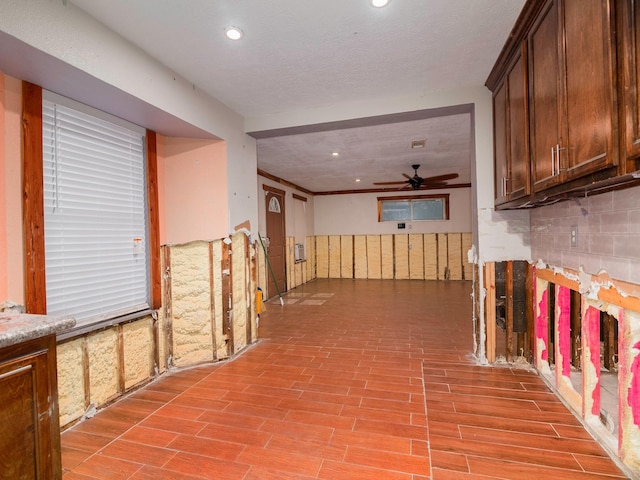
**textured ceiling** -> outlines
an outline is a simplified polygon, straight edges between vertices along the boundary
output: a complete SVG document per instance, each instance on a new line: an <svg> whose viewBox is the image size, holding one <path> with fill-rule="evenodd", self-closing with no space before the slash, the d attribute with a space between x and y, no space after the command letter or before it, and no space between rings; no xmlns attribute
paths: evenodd
<svg viewBox="0 0 640 480"><path fill-rule="evenodd" d="M371 8L368 0L162 0L69 0L76 5L202 89L245 117L256 117L336 105L344 102L363 101L483 85L523 5L524 0L394 0L384 9ZM313 191L370 188L372 181L402 179L401 172L411 173L410 163L423 163L422 176L459 169L460 181L469 180L469 122L458 116L438 120L431 119L368 129L333 130L324 132L258 140L259 168ZM227 25L238 25L246 35L240 42L231 42L223 36ZM427 145L423 152L406 152L407 143L414 139L426 137ZM337 160L322 157L337 148L343 152ZM354 187L354 178L362 178L361 187Z"/></svg>

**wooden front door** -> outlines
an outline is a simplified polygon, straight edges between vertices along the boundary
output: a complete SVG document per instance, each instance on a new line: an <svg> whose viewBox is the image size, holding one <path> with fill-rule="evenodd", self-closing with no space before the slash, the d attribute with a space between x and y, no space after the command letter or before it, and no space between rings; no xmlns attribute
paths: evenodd
<svg viewBox="0 0 640 480"><path fill-rule="evenodd" d="M285 243L285 216L284 191L273 191L276 189L266 191L266 229L267 237L265 245L273 274L268 270L268 278L267 297L271 298L286 290L285 261L285 251L286 247Z"/></svg>

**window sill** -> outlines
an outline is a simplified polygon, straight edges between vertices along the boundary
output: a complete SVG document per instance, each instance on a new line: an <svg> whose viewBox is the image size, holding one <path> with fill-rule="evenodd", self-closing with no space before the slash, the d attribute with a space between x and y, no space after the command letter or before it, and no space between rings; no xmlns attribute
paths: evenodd
<svg viewBox="0 0 640 480"><path fill-rule="evenodd" d="M117 317L94 322L89 324L81 324L61 334L57 335L57 342L74 339L88 334L103 330L122 324L133 322L149 316L154 316L157 312L149 308Z"/></svg>

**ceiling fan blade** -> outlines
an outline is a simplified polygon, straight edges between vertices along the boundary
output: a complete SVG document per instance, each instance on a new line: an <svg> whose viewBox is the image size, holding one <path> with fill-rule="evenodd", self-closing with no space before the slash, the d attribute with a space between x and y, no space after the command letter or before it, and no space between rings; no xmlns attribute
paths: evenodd
<svg viewBox="0 0 640 480"><path fill-rule="evenodd" d="M402 173L403 176L409 180L413 180L411 179L414 178L404 173Z"/></svg>
<svg viewBox="0 0 640 480"><path fill-rule="evenodd" d="M452 173L450 174L446 174L437 176L427 177L424 178L424 183L438 183L446 181L457 178L459 175L456 173Z"/></svg>
<svg viewBox="0 0 640 480"><path fill-rule="evenodd" d="M419 188L424 189L434 189L445 188L449 185L445 182L437 182L433 183L431 182L427 182L429 183L425 183Z"/></svg>
<svg viewBox="0 0 640 480"><path fill-rule="evenodd" d="M390 182L374 182L373 185L398 185L408 183L405 181L394 181Z"/></svg>

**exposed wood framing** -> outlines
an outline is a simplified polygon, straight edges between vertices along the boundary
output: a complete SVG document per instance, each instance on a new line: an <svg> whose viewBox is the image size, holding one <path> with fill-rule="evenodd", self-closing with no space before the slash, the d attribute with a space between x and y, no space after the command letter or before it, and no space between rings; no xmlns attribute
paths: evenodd
<svg viewBox="0 0 640 480"><path fill-rule="evenodd" d="M615 338L615 333L617 330L617 321L613 316L605 312L601 312L601 324L604 348L603 349L603 365L607 370L612 371L616 365L617 362L618 348L617 342Z"/></svg>
<svg viewBox="0 0 640 480"><path fill-rule="evenodd" d="M591 275L591 284L598 286L598 298L603 301L617 305L625 309L640 312L640 292L637 285L612 279L606 274L599 275ZM549 269L537 268L536 275L541 279L556 284L560 285L573 290L580 291L580 286L578 281ZM565 269L565 274L574 277L578 277L578 272L569 269Z"/></svg>
<svg viewBox="0 0 640 480"><path fill-rule="evenodd" d="M512 362L514 357L513 338L514 333L513 322L514 315L513 292L514 285L513 284L513 261L506 261L505 280L506 304L505 326L506 324L506 358L508 362Z"/></svg>
<svg viewBox="0 0 640 480"><path fill-rule="evenodd" d="M160 255L160 246L158 196L157 161L157 155L156 132L147 129L146 134L146 155L148 212L149 234L148 245L149 249L150 271L151 301L151 308L155 310L161 308L162 302L162 286L161 288L162 277Z"/></svg>
<svg viewBox="0 0 640 480"><path fill-rule="evenodd" d="M245 342L247 346L251 344L252 334L252 325L253 321L252 316L252 311L253 299L255 295L251 288L253 278L255 274L254 270L255 264L254 259L251 258L250 251L250 247L248 237L243 236L245 267L245 283L246 299L245 303L246 307L246 316L245 333L246 337Z"/></svg>
<svg viewBox="0 0 640 480"><path fill-rule="evenodd" d="M222 290L223 312L223 332L227 345L227 353L229 357L235 353L235 347L232 314L233 305L232 290L231 246L224 242L222 244L222 258L221 262L222 276Z"/></svg>
<svg viewBox="0 0 640 480"><path fill-rule="evenodd" d="M496 358L496 294L495 271L495 262L489 262L484 264L484 284L486 293L485 302L486 332L486 353L487 361L491 363L495 362ZM479 316L478 308L477 312Z"/></svg>
<svg viewBox="0 0 640 480"><path fill-rule="evenodd" d="M117 371L118 379L117 377L118 387L118 394L124 393L126 388L125 383L125 362L124 343L123 324L118 324L116 328L117 330Z"/></svg>
<svg viewBox="0 0 640 480"><path fill-rule="evenodd" d="M83 381L84 403L84 410L88 409L91 403L90 373L90 363L88 347L88 337L86 336L82 338L81 346L82 352L82 365Z"/></svg>
<svg viewBox="0 0 640 480"><path fill-rule="evenodd" d="M163 312L164 326L163 324L165 347L165 364L167 368L172 367L173 357L173 333L172 310L172 298L171 275L171 246L163 246L162 250L164 261L164 267L163 278L164 286L163 290L164 294L163 305Z"/></svg>
<svg viewBox="0 0 640 480"><path fill-rule="evenodd" d="M209 242L208 246L209 254L209 279L210 301L210 312L211 334L212 354L213 360L217 360L218 357L217 352L216 325L215 304L216 289L215 288L215 277L214 254L214 246L213 242Z"/></svg>
<svg viewBox="0 0 640 480"><path fill-rule="evenodd" d="M535 344L534 319L534 307L535 289L534 268L531 264L527 263L526 270L526 281L525 285L526 295L526 315L527 329L526 336L527 334L526 357L531 364L533 361L534 350Z"/></svg>
<svg viewBox="0 0 640 480"><path fill-rule="evenodd" d="M38 86L25 81L22 85L22 136L23 170L22 174L23 190L23 230L25 262L25 304L27 313L38 314L46 314L46 292L44 223L43 182L42 93L42 89Z"/></svg>
<svg viewBox="0 0 640 480"><path fill-rule="evenodd" d="M581 365L582 337L581 327L582 321L581 315L582 313L582 297L578 291L571 291L570 300L571 301L570 308L571 343L571 363L575 368L580 369Z"/></svg>
<svg viewBox="0 0 640 480"><path fill-rule="evenodd" d="M149 370L149 378L155 377L161 369L160 360L159 335L159 324L157 312L153 312L152 317L151 332L152 338L151 355L152 357Z"/></svg>

